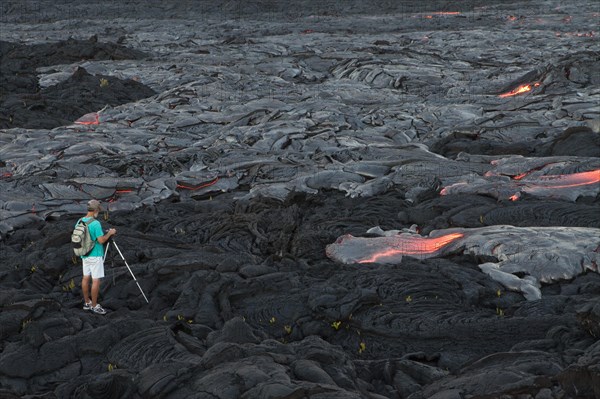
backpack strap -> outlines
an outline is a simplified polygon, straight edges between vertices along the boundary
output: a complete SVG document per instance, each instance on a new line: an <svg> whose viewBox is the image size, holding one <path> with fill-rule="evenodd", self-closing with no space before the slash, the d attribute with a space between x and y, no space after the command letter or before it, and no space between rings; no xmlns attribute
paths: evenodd
<svg viewBox="0 0 600 399"><path fill-rule="evenodd" d="M88 226L88 230L89 229L89 225L95 221L96 219L94 217L90 217L92 218L86 222L85 223L82 219L84 218L81 218L81 222L85 225L83 226ZM95 237L97 238L92 241L97 242L98 242L98 237Z"/></svg>
<svg viewBox="0 0 600 399"><path fill-rule="evenodd" d="M95 217L91 217L91 220L87 221L88 222L83 221L83 218L80 218L78 222L79 224L80 222L84 224L84 226L86 226L90 224L97 219L93 218Z"/></svg>

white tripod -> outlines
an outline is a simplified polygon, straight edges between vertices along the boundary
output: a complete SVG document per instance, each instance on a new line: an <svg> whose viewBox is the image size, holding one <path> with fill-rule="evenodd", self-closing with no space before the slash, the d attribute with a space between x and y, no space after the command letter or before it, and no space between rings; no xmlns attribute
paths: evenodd
<svg viewBox="0 0 600 399"><path fill-rule="evenodd" d="M104 259L106 259L106 257L110 243L112 243L124 262L137 285L139 289L147 303L149 303L149 302L145 294L135 276L124 257L118 246L114 240L112 239L107 242L104 255Z"/></svg>

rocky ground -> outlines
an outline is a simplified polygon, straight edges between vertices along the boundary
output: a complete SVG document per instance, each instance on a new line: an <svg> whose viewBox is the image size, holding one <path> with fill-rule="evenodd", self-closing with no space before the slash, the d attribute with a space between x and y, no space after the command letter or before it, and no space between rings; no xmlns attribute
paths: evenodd
<svg viewBox="0 0 600 399"><path fill-rule="evenodd" d="M0 397L15 398L506 398L590 398L600 396L600 275L600 78L598 34L599 4L592 1L465 2L359 1L242 2L62 1L6 1L0 7ZM115 240L148 298L147 304L114 246L109 247L100 301L109 313L103 317L82 310L80 261L72 256L70 233L90 197L105 203L101 223L119 230Z"/></svg>

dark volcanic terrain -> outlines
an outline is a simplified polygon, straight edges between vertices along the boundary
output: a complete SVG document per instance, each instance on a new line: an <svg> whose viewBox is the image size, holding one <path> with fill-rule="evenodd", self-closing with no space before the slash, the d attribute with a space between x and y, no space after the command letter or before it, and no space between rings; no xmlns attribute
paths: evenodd
<svg viewBox="0 0 600 399"><path fill-rule="evenodd" d="M27 1L3 1L0 14L0 398L238 398L551 399L600 397L600 46L597 40L600 3L593 1L313 1ZM91 197L103 202L102 227L118 229L115 240L148 298L147 304L119 254L110 245L99 302L109 311L104 317L82 310L81 261L72 255L70 231Z"/></svg>

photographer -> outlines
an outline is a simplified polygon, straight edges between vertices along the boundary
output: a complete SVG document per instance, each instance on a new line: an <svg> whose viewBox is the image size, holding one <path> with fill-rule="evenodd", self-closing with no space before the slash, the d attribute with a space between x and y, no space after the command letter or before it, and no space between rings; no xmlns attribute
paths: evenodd
<svg viewBox="0 0 600 399"><path fill-rule="evenodd" d="M99 213L102 209L99 201L95 200L90 200L87 205L87 214L80 220L87 223L91 239L94 241L94 246L90 253L81 257L83 266L82 290L84 302L83 309L92 311L97 314L103 315L107 313L97 301L100 285L100 281L104 276L104 245L112 236L116 234L116 230L112 228L108 230L106 234L103 234L103 230L101 224L97 219ZM90 275L92 280L91 293L91 300L90 297Z"/></svg>

